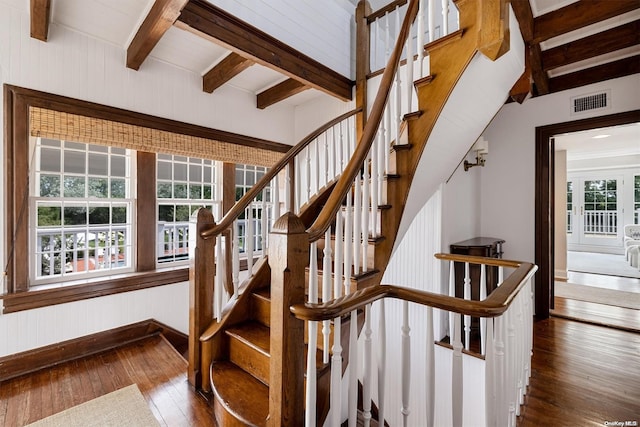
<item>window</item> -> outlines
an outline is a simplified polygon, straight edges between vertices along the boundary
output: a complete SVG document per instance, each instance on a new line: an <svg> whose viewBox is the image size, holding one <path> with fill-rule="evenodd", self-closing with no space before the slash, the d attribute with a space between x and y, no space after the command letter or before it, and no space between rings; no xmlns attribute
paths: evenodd
<svg viewBox="0 0 640 427"><path fill-rule="evenodd" d="M35 250L31 266L31 275L34 283L44 283L56 280L103 274L109 274L113 271L131 271L133 266L132 249L133 242L132 229L131 151L124 149L34 137L34 156L35 164L32 170L33 194L32 239Z"/></svg>
<svg viewBox="0 0 640 427"><path fill-rule="evenodd" d="M211 160L163 154L157 154L157 203L158 207L157 222L158 232L156 242L157 263L165 263L183 261L188 260L188 240L189 218L192 213L202 206L213 211L215 218L220 218L220 202L217 198L221 192L217 187L216 178L218 174L216 170L222 164Z"/></svg>
<svg viewBox="0 0 640 427"><path fill-rule="evenodd" d="M572 233L572 224L573 202L573 182L569 181L567 183L567 233L570 234Z"/></svg>

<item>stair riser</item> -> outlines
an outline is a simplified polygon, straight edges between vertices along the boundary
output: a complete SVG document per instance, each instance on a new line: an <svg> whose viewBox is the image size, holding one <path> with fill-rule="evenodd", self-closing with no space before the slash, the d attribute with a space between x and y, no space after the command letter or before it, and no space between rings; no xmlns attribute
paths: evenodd
<svg viewBox="0 0 640 427"><path fill-rule="evenodd" d="M230 337L229 348L229 360L268 386L269 383L270 357L234 337Z"/></svg>
<svg viewBox="0 0 640 427"><path fill-rule="evenodd" d="M259 296L253 295L251 304L252 308L251 316L257 321L262 324L268 327L270 326L270 301L263 298Z"/></svg>

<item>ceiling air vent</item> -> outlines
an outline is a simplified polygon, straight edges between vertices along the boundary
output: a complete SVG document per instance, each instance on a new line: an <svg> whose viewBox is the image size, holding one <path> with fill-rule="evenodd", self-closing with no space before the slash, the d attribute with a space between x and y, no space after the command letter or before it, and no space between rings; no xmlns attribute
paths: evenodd
<svg viewBox="0 0 640 427"><path fill-rule="evenodd" d="M572 114L601 109L605 109L609 107L610 101L610 90L602 92L584 96L580 96L571 98L572 110Z"/></svg>

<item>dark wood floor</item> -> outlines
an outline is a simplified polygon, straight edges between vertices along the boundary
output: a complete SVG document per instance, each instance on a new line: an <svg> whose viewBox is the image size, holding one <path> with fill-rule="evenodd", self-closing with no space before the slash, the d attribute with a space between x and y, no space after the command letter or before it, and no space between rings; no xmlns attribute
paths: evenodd
<svg viewBox="0 0 640 427"><path fill-rule="evenodd" d="M604 426L606 421L635 421L640 425L640 334L556 317L534 322L534 351L532 363L532 375L529 389L521 415L518 419L518 427L554 426Z"/></svg>
<svg viewBox="0 0 640 427"><path fill-rule="evenodd" d="M186 375L187 363L162 336L155 336L114 350L59 365L55 367L0 383L0 426L15 427L22 426L84 402L132 384L137 384L157 420L164 426L214 426L212 410L204 398L192 391L187 382Z"/></svg>
<svg viewBox="0 0 640 427"><path fill-rule="evenodd" d="M640 421L640 334L559 318L553 317L534 323L534 347L531 382L518 423L519 427L566 425L577 426L603 426L606 421ZM0 426L21 426L115 390L136 383L145 397L152 412L163 426L214 426L212 411L205 400L190 388L186 379L186 361L160 336L146 339L120 348L0 383Z"/></svg>

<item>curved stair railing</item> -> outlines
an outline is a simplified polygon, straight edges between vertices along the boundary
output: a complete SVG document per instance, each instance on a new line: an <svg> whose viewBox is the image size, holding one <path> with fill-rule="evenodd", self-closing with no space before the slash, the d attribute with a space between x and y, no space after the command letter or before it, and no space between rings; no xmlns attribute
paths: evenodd
<svg viewBox="0 0 640 427"><path fill-rule="evenodd" d="M468 0L458 0L469 12L465 25L472 37L463 38L463 29L453 31L434 41L433 0L399 0L366 18L370 25L374 52L383 54L387 60L368 119L357 142L353 114L364 112L360 109L338 118L329 132L324 126L306 140L318 140L314 146L297 145L247 193L218 224L202 211L189 236L197 236L193 258L191 297L189 379L196 386L208 389L208 368L214 349L211 343L227 323L233 323L233 306L239 303L255 281L251 276L241 287L236 275L237 220L242 214L251 219L252 204L265 204L269 192L275 201L272 215L262 225L263 234L271 226L273 232L260 238L269 252L268 264L265 256L252 267L253 256L248 256L249 273L264 278L270 274L271 300L277 302L278 308L271 307L271 316L277 318L276 332L271 328L271 352L268 414L275 426L286 419L288 425L315 425L323 417L316 409L316 348L322 347L322 362L331 364L329 425L340 425L343 404L347 409L349 424L354 425L358 416L358 368L356 358L350 358L349 378L343 378L347 349L355 349L358 338L358 311L354 308L340 315L308 322L308 349L304 344L299 327L287 317L289 305L302 305L306 296L310 305L348 298L364 286L378 286L390 258L409 189L421 154L438 114L477 47L476 17L480 7ZM437 65L453 70L450 76L438 69L437 75L430 75L431 65L425 55L452 41L460 41L448 59ZM450 22L449 13L458 11L448 0L441 0L444 22ZM279 217L281 179L285 181L285 215ZM224 294L215 298L204 289L226 290L231 299L227 306ZM343 315L350 320L348 333L342 333ZM384 401L384 383L379 384L378 404ZM305 351L307 355L306 368L297 361ZM341 395L343 381L348 382L348 396ZM300 378L306 376L306 391L302 392ZM435 89L430 92L424 89L435 79ZM305 418L297 418L302 407L307 409ZM370 326L365 325L365 344L370 333ZM504 4L504 0L490 0L486 4ZM207 304L215 300L215 306L207 313ZM384 423L384 408L380 406L380 420ZM216 284L201 285L215 278ZM408 325L403 331L403 337L409 333ZM345 334L349 344L343 349ZM424 45L425 36L432 44ZM425 110L425 102L433 104ZM379 304L384 309L384 298Z"/></svg>
<svg viewBox="0 0 640 427"><path fill-rule="evenodd" d="M468 273L469 264L498 267L500 277L504 276L504 269L511 269L511 274L485 299L477 301L397 286L385 285L366 288L325 303L308 303L291 306L291 312L299 319L311 322L339 321L340 317L358 310L365 311L365 320L363 346L363 414L364 426L369 426L372 415L371 408L372 390L375 385L371 371L376 354L384 354L388 351L384 340L379 340L377 349L373 349L371 333L372 314L375 310L381 326L380 334L387 335L384 299L395 299L402 302L402 330L395 332L401 336L401 350L402 392L399 400L404 426L408 425L411 409L409 405L409 385L412 380L425 385L426 392L420 400L426 407L427 419L419 421L420 425L433 426L436 401L435 372L445 364L436 362L434 335L434 308L448 312L451 319L453 335L451 342L451 408L450 419L439 413L439 425L463 426L464 409L463 394L463 346L461 337L462 317L480 317L485 326L480 338L486 351L481 354L485 361L485 409L486 425L497 426L514 426L524 397L531 372L532 326L533 308L531 279L538 267L530 263L489 258L444 254L436 254L436 258L452 262L449 270L453 271L453 262L463 263ZM426 378L414 378L409 357L411 344L408 303L424 307L427 330L427 345L424 355ZM383 386L378 389L379 424L384 419ZM378 372L378 387L385 372ZM486 277L479 286L487 288ZM465 282L471 281L467 272ZM378 307L372 307L377 301Z"/></svg>

